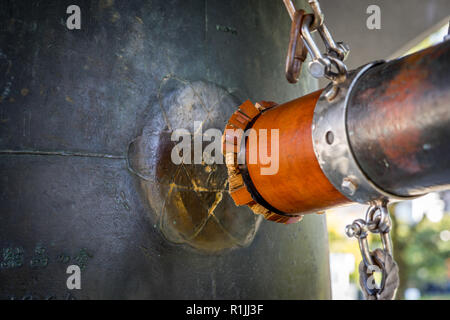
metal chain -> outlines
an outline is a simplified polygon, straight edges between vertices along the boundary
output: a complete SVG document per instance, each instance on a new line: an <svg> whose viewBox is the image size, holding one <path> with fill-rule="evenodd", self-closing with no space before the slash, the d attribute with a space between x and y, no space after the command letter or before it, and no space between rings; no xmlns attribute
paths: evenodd
<svg viewBox="0 0 450 320"><path fill-rule="evenodd" d="M393 252L390 232L392 224L387 206L387 201L383 203L371 206L368 210L366 214L365 220L361 219L356 220L353 224L346 227L346 233L349 238L355 237L359 240L359 245L363 260L359 266L360 280L361 288L367 300L394 300L399 284L399 270L397 265L393 258ZM383 249L379 248L373 251L370 251L367 238L370 233L380 234ZM375 272L381 272L382 276L381 285L377 287L373 277Z"/></svg>
<svg viewBox="0 0 450 320"><path fill-rule="evenodd" d="M308 0L314 14L307 14L302 10L296 10L292 0L283 0L292 21L289 46L286 65L286 77L290 83L297 83L300 75L302 63L306 60L308 52L312 58L309 64L309 71L314 78L325 78L333 82L325 89L325 97L330 101L336 97L340 84L346 80L348 72L344 62L350 51L349 47L343 42L335 42L324 22L324 15L317 0ZM399 283L399 269L393 258L392 246L390 236L391 223L386 201L369 207L365 220L360 219L355 221L352 225L347 226L346 232L349 237L356 237L359 241L359 245L363 260L360 265L360 282L365 298L369 300L389 300L394 299ZM367 238L370 232L379 234L384 248L370 251ZM318 32L327 51L323 55L312 35L314 31ZM382 272L382 283L377 287L373 277L375 272Z"/></svg>
<svg viewBox="0 0 450 320"><path fill-rule="evenodd" d="M314 78L325 78L331 80L333 85L327 88L326 95L330 101L336 96L339 84L346 80L347 74L347 68L344 62L348 55L350 50L348 46L342 42L335 42L324 22L324 15L320 7L318 0L308 0L314 14L307 14L302 10L296 10L292 0L283 0L293 23L291 30L290 42L286 70L286 75L289 82L296 83L300 74L301 63L305 61L306 57L306 50L311 56L311 61L309 64L309 71ZM326 49L326 53L322 54L312 35L316 30L318 32ZM301 46L305 46L303 50L295 50ZM294 52L298 53L293 60Z"/></svg>

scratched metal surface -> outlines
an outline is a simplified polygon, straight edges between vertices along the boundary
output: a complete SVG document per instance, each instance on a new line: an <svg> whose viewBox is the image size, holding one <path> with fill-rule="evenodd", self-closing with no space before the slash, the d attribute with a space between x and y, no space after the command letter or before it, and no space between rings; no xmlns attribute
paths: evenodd
<svg viewBox="0 0 450 320"><path fill-rule="evenodd" d="M427 193L449 189L450 169L449 163L450 155L449 142L450 132L450 40L409 56L380 65L368 71L356 86L349 100L348 124L351 147L360 166L371 180L384 190L399 196L419 196Z"/></svg>
<svg viewBox="0 0 450 320"><path fill-rule="evenodd" d="M173 75L191 82L202 81L224 89L239 102L246 99L286 101L316 89L316 83L305 76L297 87L288 85L283 75L285 54L290 23L281 1L109 1L8 1L0 2L0 299L33 299L259 299L314 299L330 297L327 235L324 216L309 216L300 225L286 226L263 222L253 239L243 247L214 253L201 252L190 244L174 244L154 222L156 213L142 187L142 179L131 172L126 164L130 142L141 136L152 119L160 116L161 109L155 108L163 79ZM82 8L82 30L70 31L65 27L66 7L76 3ZM69 291L66 286L66 268L73 263L82 266L82 290ZM235 209L229 205L224 212Z"/></svg>
<svg viewBox="0 0 450 320"><path fill-rule="evenodd" d="M195 140L190 136L190 163L174 164L171 159L172 151L178 142L171 141L171 135L178 129L186 130L192 135L200 136L216 132L215 143L219 151L222 147L222 137L223 127L241 102L224 89L213 84L202 81L192 82L169 75L162 82L158 93L160 98L151 109L160 111L150 117L142 129L142 134L131 142L127 156L129 168L139 179L140 192L152 210L151 219L155 227L159 229L167 240L177 244L185 244L204 253L218 254L226 250L249 246L258 231L263 218L254 214L246 207L236 207L228 192L227 168L224 164L223 156L218 150L219 162L210 163L207 158L200 163L194 164ZM211 142L207 141L199 144L199 151L205 150Z"/></svg>

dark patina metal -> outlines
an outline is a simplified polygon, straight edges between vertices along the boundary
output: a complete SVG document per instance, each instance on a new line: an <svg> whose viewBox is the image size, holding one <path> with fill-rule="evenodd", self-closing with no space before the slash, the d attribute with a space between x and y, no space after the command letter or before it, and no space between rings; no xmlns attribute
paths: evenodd
<svg viewBox="0 0 450 320"><path fill-rule="evenodd" d="M400 196L417 196L428 192L448 189L450 182L450 40L415 54L374 67L361 77L351 94L347 115L347 124L350 143L355 157L368 178L380 188L392 194Z"/></svg>

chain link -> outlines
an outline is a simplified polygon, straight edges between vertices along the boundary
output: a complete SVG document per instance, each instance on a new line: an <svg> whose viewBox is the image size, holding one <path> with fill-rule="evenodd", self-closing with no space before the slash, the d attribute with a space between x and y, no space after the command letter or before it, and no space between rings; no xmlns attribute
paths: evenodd
<svg viewBox="0 0 450 320"><path fill-rule="evenodd" d="M318 0L308 0L314 14L307 14L302 10L296 10L292 0L283 0L292 21L289 46L286 65L286 76L289 82L296 83L300 75L302 63L306 60L307 54L312 57L308 67L312 76L316 78L325 78L333 82L325 90L325 97L330 101L334 99L339 91L339 85L346 80L348 72L345 62L350 50L344 42L335 42L324 22L324 16ZM399 283L399 274L398 267L393 258L393 251L390 236L391 223L386 201L369 207L365 219L358 219L351 225L347 226L346 232L349 237L357 237L363 260L360 265L360 285L367 300L379 300L394 299ZM367 240L369 233L380 234L383 249L370 250ZM322 53L314 39L312 34L317 31L326 49L326 53ZM382 280L380 286L376 286L373 278L374 272L382 272Z"/></svg>
<svg viewBox="0 0 450 320"><path fill-rule="evenodd" d="M308 0L314 14L306 14L301 10L296 10L292 0L283 0L293 23L291 30L291 36L286 71L286 75L289 82L296 83L300 74L301 64L306 60L306 55L297 55L296 59L292 59L293 49L301 46L297 43L302 41L302 45L311 56L311 61L309 64L309 71L314 78L326 78L334 84L328 88L326 92L327 99L331 100L336 96L339 84L345 81L347 76L347 68L344 62L348 55L350 50L348 46L342 42L335 42L324 22L324 15L317 0ZM316 31L318 32L327 51L323 55L312 35ZM300 30L295 30L295 28L300 28ZM297 17L300 13L301 17ZM298 21L301 21L300 26Z"/></svg>
<svg viewBox="0 0 450 320"><path fill-rule="evenodd" d="M390 235L391 226L392 224L387 206L387 201L380 204L370 206L366 214L365 220L361 219L356 220L353 224L346 227L346 233L349 238L356 237L358 240L361 253L363 260L359 266L361 288L367 300L389 300L394 299L399 283L399 269L393 258L393 250ZM380 234L382 244L383 248L370 251L368 240L369 233ZM382 278L381 285L377 287L373 279L374 272L382 272Z"/></svg>

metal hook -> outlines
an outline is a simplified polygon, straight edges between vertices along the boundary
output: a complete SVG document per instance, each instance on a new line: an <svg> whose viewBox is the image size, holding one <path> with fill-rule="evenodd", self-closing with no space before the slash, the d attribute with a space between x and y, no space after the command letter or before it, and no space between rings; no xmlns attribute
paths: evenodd
<svg viewBox="0 0 450 320"><path fill-rule="evenodd" d="M289 83L297 83L300 75L303 62L306 60L308 51L304 44L301 34L301 28L305 15L304 10L299 10L295 12L290 34L290 39L287 57L286 64L286 77Z"/></svg>

